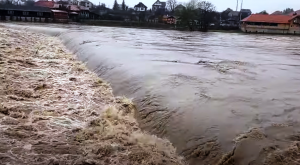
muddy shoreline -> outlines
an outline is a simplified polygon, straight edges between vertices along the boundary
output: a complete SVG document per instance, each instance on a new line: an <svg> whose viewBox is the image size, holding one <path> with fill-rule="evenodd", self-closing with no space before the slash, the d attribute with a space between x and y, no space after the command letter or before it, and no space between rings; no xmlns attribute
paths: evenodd
<svg viewBox="0 0 300 165"><path fill-rule="evenodd" d="M0 155L1 163L18 164L158 164L184 164L183 159L176 154L176 150L168 140L159 138L142 131L134 118L136 109L131 100L121 97L115 97L109 84L100 79L92 72L88 71L84 65L76 60L74 55L69 52L57 38L27 32L23 30L13 30L0 27L0 34L0 136Z"/></svg>

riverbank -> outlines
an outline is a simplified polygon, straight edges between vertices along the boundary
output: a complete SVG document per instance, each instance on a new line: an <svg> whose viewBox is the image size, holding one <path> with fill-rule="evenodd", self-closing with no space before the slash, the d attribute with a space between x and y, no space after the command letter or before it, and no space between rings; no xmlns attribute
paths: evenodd
<svg viewBox="0 0 300 165"><path fill-rule="evenodd" d="M0 158L2 163L17 164L171 164L183 164L182 158L176 155L176 150L168 140L158 138L142 131L134 118L135 107L130 100L122 97L114 97L110 85L97 77L94 73L87 70L84 65L76 60L73 55L69 53L57 38L31 33L25 31L5 29L0 27L0 101Z"/></svg>
<svg viewBox="0 0 300 165"><path fill-rule="evenodd" d="M189 31L191 30L187 27L179 27L175 25L173 25L162 23L158 23L140 22L131 22L121 21L103 20L86 20L88 21L83 21L79 23L74 23L77 24L87 25L98 26L116 27L127 28L134 28L147 29L166 30L172 30L185 31ZM234 33L241 33L243 32L238 29L227 29L229 30L223 29L217 29L211 28L213 29L209 29L208 32L215 32ZM200 31L198 30L193 30L196 31Z"/></svg>

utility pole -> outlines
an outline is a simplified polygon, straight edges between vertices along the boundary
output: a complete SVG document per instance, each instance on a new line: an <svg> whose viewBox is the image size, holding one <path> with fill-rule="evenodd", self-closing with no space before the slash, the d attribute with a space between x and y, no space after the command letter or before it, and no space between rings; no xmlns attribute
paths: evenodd
<svg viewBox="0 0 300 165"><path fill-rule="evenodd" d="M237 0L236 10L237 12L238 8L239 0Z"/></svg>
<svg viewBox="0 0 300 165"><path fill-rule="evenodd" d="M243 0L242 0L241 5L241 10L243 6Z"/></svg>
<svg viewBox="0 0 300 165"><path fill-rule="evenodd" d="M240 11L240 20L241 22L242 13ZM243 1L244 0L242 0L241 5L241 9L242 11Z"/></svg>

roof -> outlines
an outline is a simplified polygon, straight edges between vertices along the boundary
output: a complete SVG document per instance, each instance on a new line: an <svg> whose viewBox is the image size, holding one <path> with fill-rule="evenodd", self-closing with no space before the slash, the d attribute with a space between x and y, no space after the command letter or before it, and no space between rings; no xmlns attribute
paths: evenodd
<svg viewBox="0 0 300 165"><path fill-rule="evenodd" d="M269 15L257 14L253 14L248 17L242 20L242 22L258 22L275 23L289 23L289 21L298 16L281 15Z"/></svg>
<svg viewBox="0 0 300 165"><path fill-rule="evenodd" d="M282 11L276 11L271 14L269 15L283 15Z"/></svg>
<svg viewBox="0 0 300 165"><path fill-rule="evenodd" d="M181 4L180 4L176 6L175 9L180 8L184 8L186 7Z"/></svg>
<svg viewBox="0 0 300 165"><path fill-rule="evenodd" d="M69 5L66 7L70 7L70 10L73 11L80 11L80 10L77 5Z"/></svg>
<svg viewBox="0 0 300 165"><path fill-rule="evenodd" d="M158 0L152 5L155 6L157 5L165 7L166 6L166 2L161 2Z"/></svg>
<svg viewBox="0 0 300 165"><path fill-rule="evenodd" d="M237 16L238 16L240 12L236 11L232 11L228 13L228 15Z"/></svg>
<svg viewBox="0 0 300 165"><path fill-rule="evenodd" d="M79 9L82 10L89 10L89 8L88 7L80 6L79 5Z"/></svg>
<svg viewBox="0 0 300 165"><path fill-rule="evenodd" d="M6 4L2 4L1 6L0 4L0 9L5 10L12 10L27 11L42 12L51 12L51 10L50 9L46 7L34 6L30 6L14 5Z"/></svg>
<svg viewBox="0 0 300 165"><path fill-rule="evenodd" d="M249 9L241 9L240 12L247 12L248 14L248 12L252 13L253 12Z"/></svg>
<svg viewBox="0 0 300 165"><path fill-rule="evenodd" d="M73 12L72 12L69 14L73 14L77 15L79 13Z"/></svg>
<svg viewBox="0 0 300 165"><path fill-rule="evenodd" d="M60 10L51 10L52 12L57 13L68 13L68 12Z"/></svg>
<svg viewBox="0 0 300 165"><path fill-rule="evenodd" d="M148 7L141 2L138 3L138 4L133 7L143 7L147 8Z"/></svg>
<svg viewBox="0 0 300 165"><path fill-rule="evenodd" d="M37 1L36 3L35 1L35 6L39 6L44 7L52 8L54 5L55 4L54 1Z"/></svg>

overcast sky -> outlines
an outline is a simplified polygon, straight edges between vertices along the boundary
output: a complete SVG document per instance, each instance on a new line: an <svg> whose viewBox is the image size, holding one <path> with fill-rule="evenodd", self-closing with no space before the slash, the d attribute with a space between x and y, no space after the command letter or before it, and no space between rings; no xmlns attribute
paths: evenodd
<svg viewBox="0 0 300 165"><path fill-rule="evenodd" d="M259 12L263 10L267 10L267 12L271 13L274 11L278 10L282 10L289 7L294 9L295 10L300 10L300 0L244 0L243 7L243 8L247 9L251 9L253 13ZM235 10L236 8L237 0L207 0L213 3L216 7L217 12L218 11L222 11L228 8L234 9ZM149 9L152 5L156 0L125 0L125 3L130 7L132 7L140 2L143 2ZM112 8L114 1L115 0L91 0L94 4L105 3L108 7ZM178 2L186 3L189 0L178 0ZM120 5L123 1L121 0L117 0ZM240 4L242 0L239 0L239 7L240 9ZM160 0L163 1L165 0Z"/></svg>

